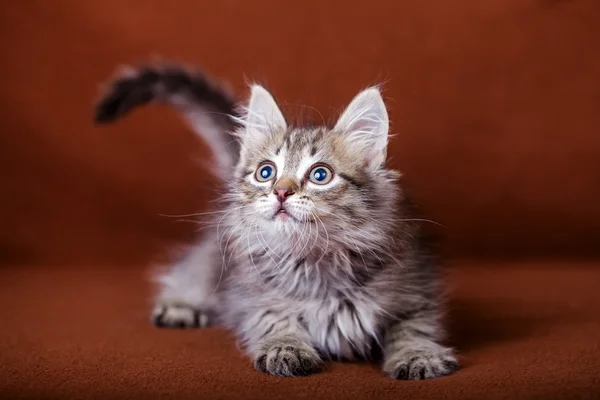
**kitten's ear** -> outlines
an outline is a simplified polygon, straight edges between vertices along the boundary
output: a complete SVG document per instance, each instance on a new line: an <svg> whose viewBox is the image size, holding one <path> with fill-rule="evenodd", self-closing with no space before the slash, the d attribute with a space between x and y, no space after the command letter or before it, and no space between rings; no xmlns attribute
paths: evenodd
<svg viewBox="0 0 600 400"><path fill-rule="evenodd" d="M334 130L347 136L348 143L357 153L358 156L362 156L368 168L377 169L383 167L386 159L389 126L389 122L387 110L379 90L377 87L370 87L359 93L351 102L342 114L335 125Z"/></svg>
<svg viewBox="0 0 600 400"><path fill-rule="evenodd" d="M287 124L283 115L272 95L262 86L256 84L251 86L251 93L249 102L246 110L246 114L244 123L248 135L252 137L255 136L259 138L265 134L271 133L277 130L283 130L287 129Z"/></svg>

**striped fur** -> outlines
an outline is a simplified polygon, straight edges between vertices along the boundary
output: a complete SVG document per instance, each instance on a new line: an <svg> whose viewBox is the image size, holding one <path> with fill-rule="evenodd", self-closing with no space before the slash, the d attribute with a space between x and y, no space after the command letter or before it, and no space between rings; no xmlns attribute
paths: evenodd
<svg viewBox="0 0 600 400"><path fill-rule="evenodd" d="M158 326L180 327L203 326L216 323L234 331L259 371L282 376L306 375L319 371L326 359L354 360L369 359L382 351L384 372L395 379L430 379L450 374L459 368L452 350L442 345L443 331L440 321L440 289L437 274L416 240L419 234L418 225L410 215L406 198L398 183L399 174L385 166L388 131L387 113L378 88L370 88L360 93L347 108L334 128L293 128L288 126L274 99L264 88L255 85L243 114L235 115L233 106L226 102L215 105L209 96L184 96L185 109L213 109L219 106L225 114L233 115L224 126L239 124L232 135L238 138L239 154L230 157L237 160L229 175L223 173L226 189L215 212L205 223L211 228L186 255L157 278L160 288L152 317ZM110 113L115 118L130 106L113 105L115 98L129 99L133 89L120 90L120 83L99 110L122 110ZM323 185L316 183L313 172L323 164L332 174L332 179ZM162 78L140 79L144 72L135 71L133 81L154 81L152 93L165 93L155 88ZM166 93L192 93L191 89L180 86ZM263 175L273 177L264 181L259 173L266 162L270 169ZM285 201L276 193L287 189ZM191 77L180 82L195 82Z"/></svg>

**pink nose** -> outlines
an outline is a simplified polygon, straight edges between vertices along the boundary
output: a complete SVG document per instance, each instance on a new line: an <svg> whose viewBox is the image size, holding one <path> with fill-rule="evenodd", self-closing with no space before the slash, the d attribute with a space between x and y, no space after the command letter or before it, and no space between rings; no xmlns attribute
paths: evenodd
<svg viewBox="0 0 600 400"><path fill-rule="evenodd" d="M274 190L274 192L277 196L280 202L283 203L286 199L286 198L294 193L293 191L292 191L288 188L278 188Z"/></svg>

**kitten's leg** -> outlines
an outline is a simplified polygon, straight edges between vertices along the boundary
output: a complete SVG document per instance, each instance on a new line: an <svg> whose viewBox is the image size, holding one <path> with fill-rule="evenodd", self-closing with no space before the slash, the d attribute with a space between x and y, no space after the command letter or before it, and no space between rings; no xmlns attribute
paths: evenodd
<svg viewBox="0 0 600 400"><path fill-rule="evenodd" d="M393 323L386 332L384 338L384 363L383 368L384 372L395 379L408 380L430 379L449 375L458 370L457 360L452 349L439 344L441 329L437 322L437 310L429 308L407 314L399 321Z"/></svg>
<svg viewBox="0 0 600 400"><path fill-rule="evenodd" d="M158 276L156 280L160 288L152 314L152 320L155 325L161 327L183 328L190 327L207 327L214 318L217 301L217 285L220 284L221 262L217 245L213 237L209 236L192 248L185 258L172 266L168 272Z"/></svg>
<svg viewBox="0 0 600 400"><path fill-rule="evenodd" d="M319 371L322 366L322 360L316 350L310 345L306 332L303 331L295 317L288 314L267 309L254 312L239 326L243 339L246 343L249 351L253 358L256 369L262 372L274 375L287 377L308 375Z"/></svg>

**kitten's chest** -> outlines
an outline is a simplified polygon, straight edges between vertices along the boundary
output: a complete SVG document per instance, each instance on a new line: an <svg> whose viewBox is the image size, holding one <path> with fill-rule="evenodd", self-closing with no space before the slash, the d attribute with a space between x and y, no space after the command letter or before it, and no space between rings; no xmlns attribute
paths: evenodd
<svg viewBox="0 0 600 400"><path fill-rule="evenodd" d="M378 307L372 300L362 297L347 297L345 298L334 298L321 301L310 302L304 305L304 310L301 314L300 320L309 334L312 342L318 349L332 357L345 359L349 360L368 357L372 350L372 344L378 340L379 332L379 324Z"/></svg>

